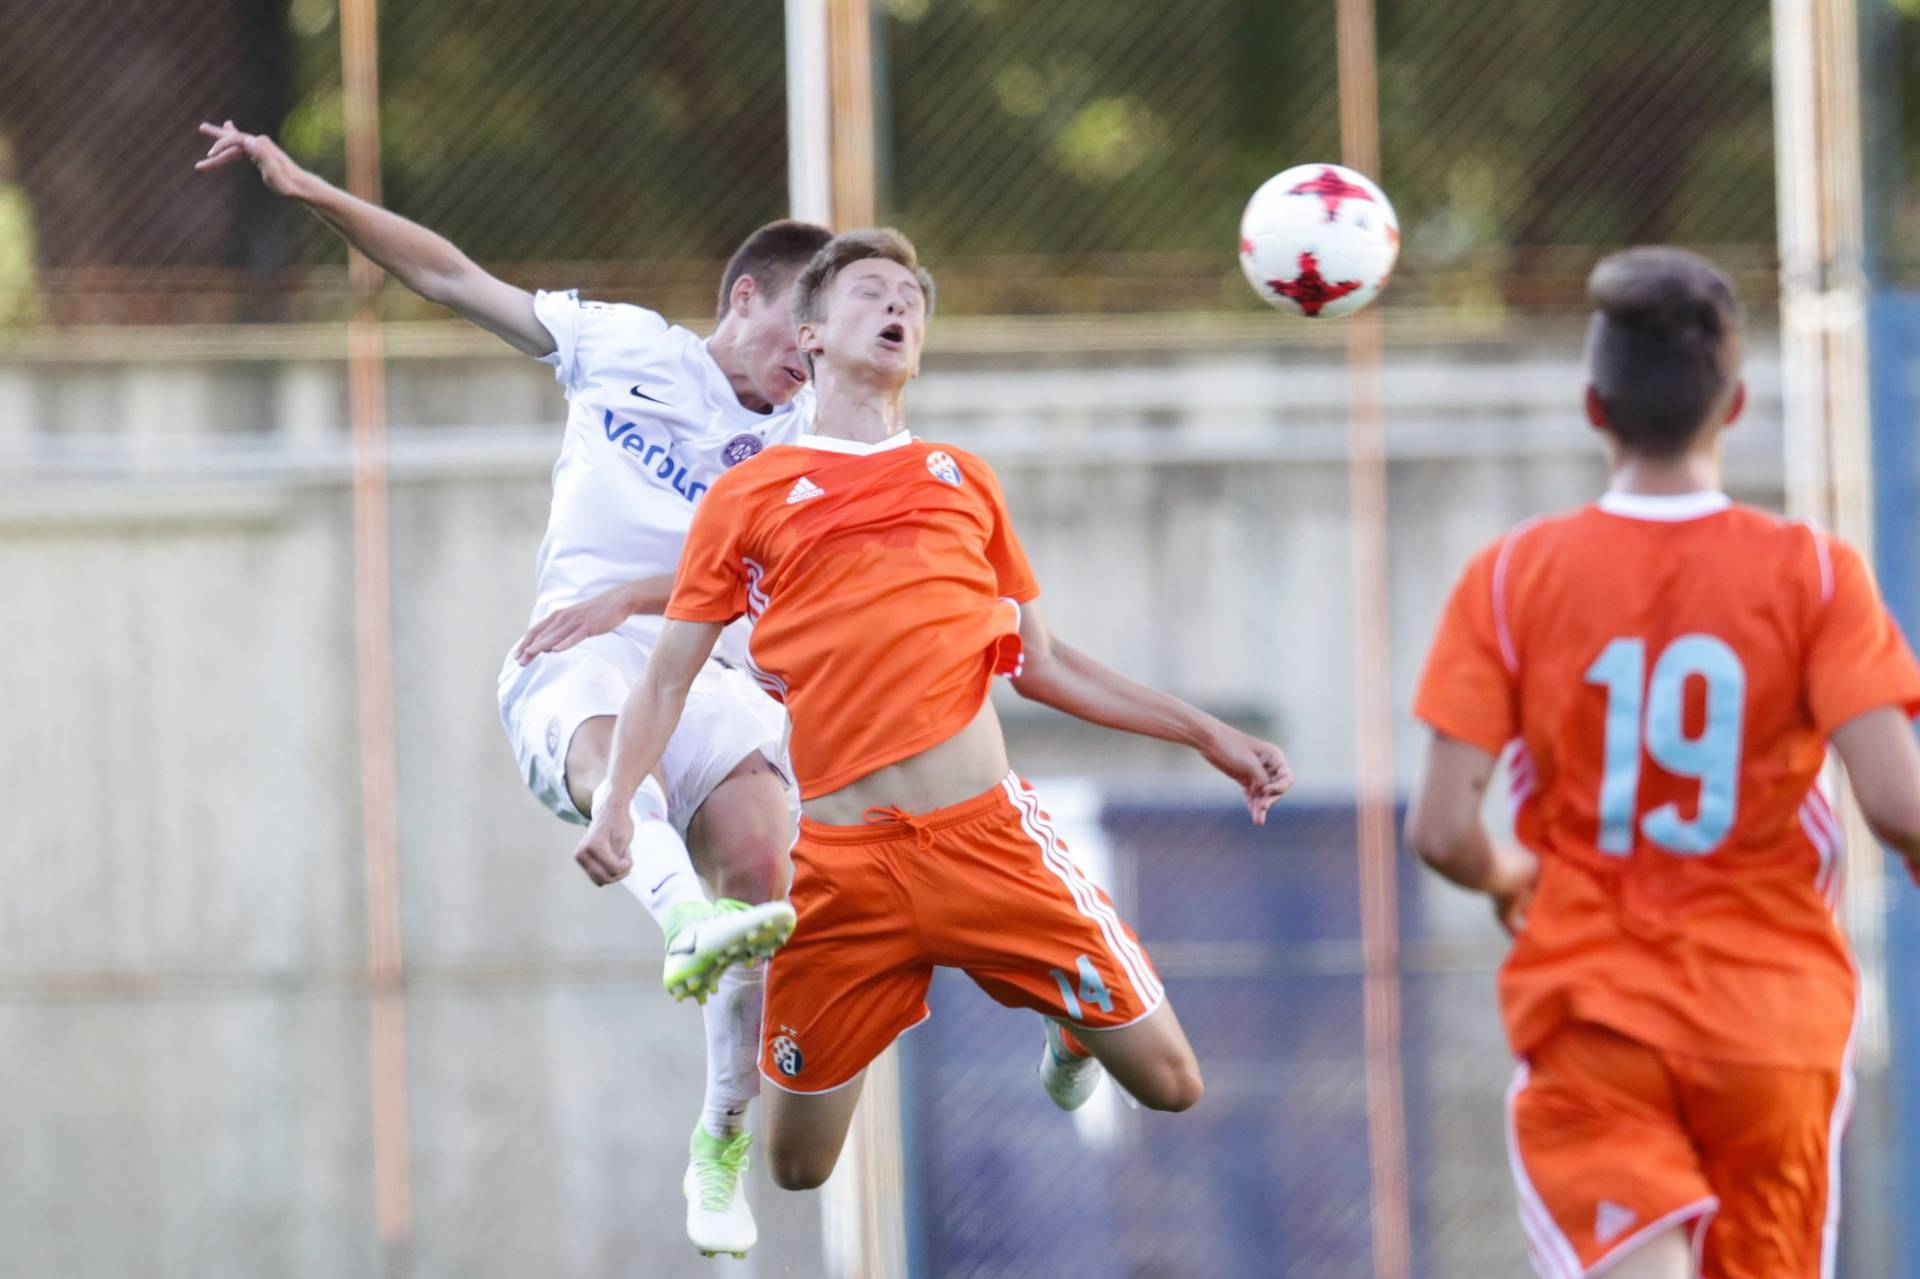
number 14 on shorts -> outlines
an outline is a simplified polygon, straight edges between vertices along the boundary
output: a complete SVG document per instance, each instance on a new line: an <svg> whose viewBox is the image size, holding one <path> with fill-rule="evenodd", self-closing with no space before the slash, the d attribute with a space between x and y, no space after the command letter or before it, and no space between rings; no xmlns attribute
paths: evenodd
<svg viewBox="0 0 1920 1279"><path fill-rule="evenodd" d="M1058 967L1049 970L1058 985L1068 1019L1076 1021L1083 1020L1081 1001L1097 1007L1103 1012L1111 1014L1113 1005L1112 996L1087 954L1077 956L1078 993L1076 998L1074 979Z"/></svg>

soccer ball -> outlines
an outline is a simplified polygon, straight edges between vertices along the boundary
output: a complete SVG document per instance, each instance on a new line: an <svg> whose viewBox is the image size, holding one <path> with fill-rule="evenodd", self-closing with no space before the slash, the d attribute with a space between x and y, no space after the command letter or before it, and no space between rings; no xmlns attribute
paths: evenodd
<svg viewBox="0 0 1920 1279"><path fill-rule="evenodd" d="M1239 263L1259 297L1281 311L1310 318L1335 318L1353 314L1368 304L1385 286L1398 255L1399 235L1397 218L1384 192L1364 175L1335 164L1310 164L1291 167L1265 182L1251 197L1240 223Z"/></svg>

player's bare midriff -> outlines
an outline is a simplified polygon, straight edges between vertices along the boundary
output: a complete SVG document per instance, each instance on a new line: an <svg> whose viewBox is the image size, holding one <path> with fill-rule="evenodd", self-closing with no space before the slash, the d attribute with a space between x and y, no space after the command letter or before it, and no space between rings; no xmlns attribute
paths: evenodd
<svg viewBox="0 0 1920 1279"><path fill-rule="evenodd" d="M1002 728L990 699L964 728L934 746L868 774L839 789L804 801L802 811L808 819L826 825L862 825L868 808L896 808L916 815L963 802L992 788L1006 776L1009 766Z"/></svg>

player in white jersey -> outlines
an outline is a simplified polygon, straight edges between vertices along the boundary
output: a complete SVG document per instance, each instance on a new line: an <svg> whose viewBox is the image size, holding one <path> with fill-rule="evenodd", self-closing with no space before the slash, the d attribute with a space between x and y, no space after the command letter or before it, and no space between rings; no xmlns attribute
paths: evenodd
<svg viewBox="0 0 1920 1279"><path fill-rule="evenodd" d="M532 627L508 656L498 683L502 720L529 788L557 816L585 825L604 786L615 718L648 659L695 503L726 468L801 433L812 406L788 311L790 283L830 234L823 228L790 220L768 224L742 244L724 273L716 332L705 341L644 308L582 301L573 292L528 292L489 275L440 235L338 189L296 165L269 137L245 134L230 122L200 127L213 143L200 171L250 159L270 189L301 203L400 282L554 367L571 406L562 449L553 473L553 510L540 554ZM748 1143L743 1114L759 1086L757 1060L764 959L791 934L795 914L785 901L794 802L783 766L784 712L725 659L725 649L697 680L682 727L631 806L635 829L629 885L666 934L665 985L674 995L703 1001L708 1043L708 1085L685 1179L689 1235L702 1252L745 1254L757 1234L740 1186ZM689 845L716 892L710 902L689 855Z"/></svg>

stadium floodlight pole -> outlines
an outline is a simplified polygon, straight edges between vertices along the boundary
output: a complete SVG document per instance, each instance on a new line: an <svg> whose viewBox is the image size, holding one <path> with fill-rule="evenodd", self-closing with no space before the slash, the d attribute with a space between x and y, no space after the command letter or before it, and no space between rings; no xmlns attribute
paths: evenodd
<svg viewBox="0 0 1920 1279"><path fill-rule="evenodd" d="M375 1216L388 1274L405 1271L404 1249L411 1235L410 1158L398 857L384 339L375 304L383 273L365 255L350 250L349 279L353 302L347 333L348 410L351 440L355 624L366 936L368 963ZM347 187L352 194L376 204L380 199L379 94L377 72L377 0L342 0L340 8Z"/></svg>
<svg viewBox="0 0 1920 1279"><path fill-rule="evenodd" d="M1356 804L1373 1260L1376 1279L1408 1279L1411 1272L1409 1181L1405 1128L1393 753L1387 531L1387 470L1382 403L1383 328L1380 312L1371 308L1346 319L1349 377L1348 449L1350 572L1355 649ZM1342 163L1377 180L1380 176L1375 0L1335 0Z"/></svg>
<svg viewBox="0 0 1920 1279"><path fill-rule="evenodd" d="M832 193L835 231L872 226L876 221L872 23L868 0L828 0L832 141Z"/></svg>
<svg viewBox="0 0 1920 1279"><path fill-rule="evenodd" d="M1858 15L1854 0L1775 0L1772 4L1783 418L1789 511L1821 523L1871 557L1874 523L1867 345L1867 316ZM1883 859L1866 855L1848 859L1842 911L1855 948L1860 980L1856 1049L1858 1065L1872 1072L1885 1066L1889 1042L1884 907L1886 888ZM1841 793L1840 810L1848 846L1865 850L1877 847L1837 768L1828 777Z"/></svg>
<svg viewBox="0 0 1920 1279"><path fill-rule="evenodd" d="M790 206L792 216L843 230L872 225L876 221L875 148L871 15L867 0L786 0ZM825 1186L821 1200L826 1260L832 1279L906 1279L905 1165L900 1115L901 1097L897 1046L888 1049L867 1068L861 1099L838 1172Z"/></svg>
<svg viewBox="0 0 1920 1279"><path fill-rule="evenodd" d="M786 0L786 40L790 211L793 218L829 225L833 225L830 120L831 105L826 0Z"/></svg>
<svg viewBox="0 0 1920 1279"><path fill-rule="evenodd" d="M861 1265L856 1279L907 1279L906 1183L899 1048L893 1044L868 1067L849 1145L859 1176L846 1178L846 1191L857 1195L858 1242ZM827 0L831 141L832 228L839 231L872 226L876 223L874 95L872 20L868 0Z"/></svg>
<svg viewBox="0 0 1920 1279"><path fill-rule="evenodd" d="M788 65L788 143L791 216L843 230L873 225L876 217L875 178L874 80L870 8L866 0L786 0L786 46Z"/></svg>

